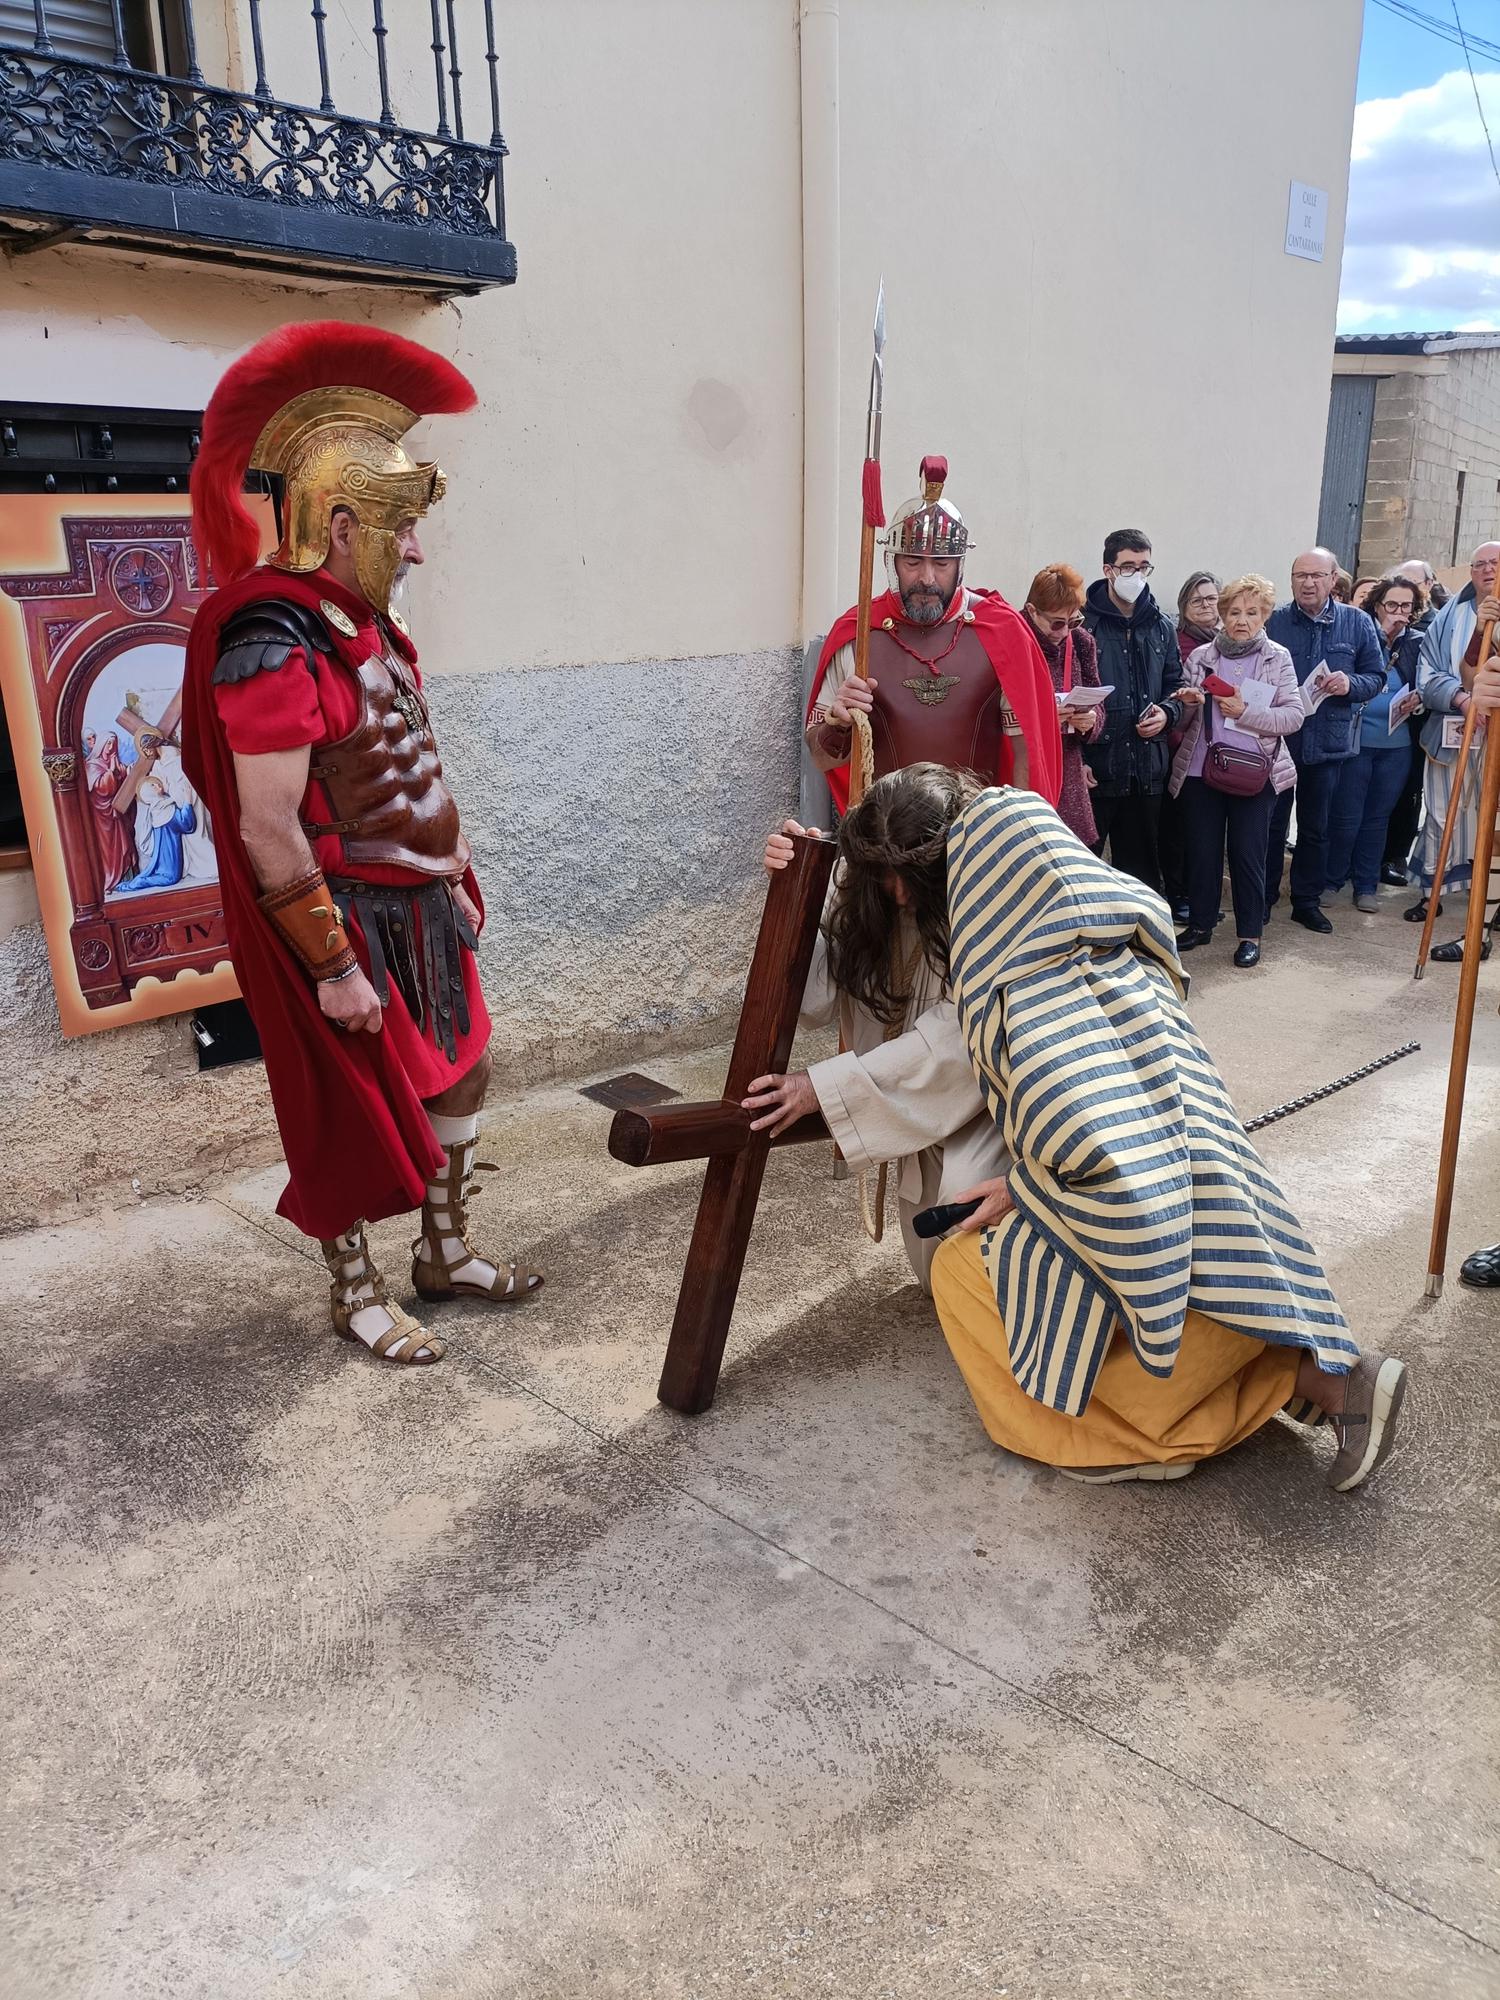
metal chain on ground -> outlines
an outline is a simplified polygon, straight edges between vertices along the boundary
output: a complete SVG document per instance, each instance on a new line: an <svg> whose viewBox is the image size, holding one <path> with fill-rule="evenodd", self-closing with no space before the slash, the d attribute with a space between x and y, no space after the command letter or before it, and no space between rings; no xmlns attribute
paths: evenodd
<svg viewBox="0 0 1500 2000"><path fill-rule="evenodd" d="M1391 1064L1420 1050L1420 1042L1409 1042L1320 1087L1271 1108L1245 1123L1244 1130L1248 1135L1325 1099Z"/></svg>

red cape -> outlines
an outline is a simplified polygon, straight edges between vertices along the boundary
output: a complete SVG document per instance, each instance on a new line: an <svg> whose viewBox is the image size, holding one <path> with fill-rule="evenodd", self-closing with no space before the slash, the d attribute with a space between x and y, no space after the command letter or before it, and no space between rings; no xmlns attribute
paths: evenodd
<svg viewBox="0 0 1500 2000"><path fill-rule="evenodd" d="M279 597L316 611L323 592L317 581L259 568L213 594L197 613L188 640L182 719L183 767L211 812L226 926L236 977L257 1028L290 1177L277 1211L308 1235L328 1239L362 1218L371 1221L419 1207L429 1178L444 1162L422 1104L384 1034L345 1035L324 1018L312 983L257 905L260 891L239 833L239 801L232 754L218 718L211 682L221 626L232 612L259 598ZM358 651L334 634L335 652L352 666Z"/></svg>
<svg viewBox="0 0 1500 2000"><path fill-rule="evenodd" d="M1045 660L1025 618L995 591L969 590L975 629L1020 725L1029 758L1029 787L1056 807L1062 782L1062 746L1055 694ZM824 676L836 653L854 639L857 615L853 608L837 619L824 644L808 707L807 721L818 704ZM871 623L877 629L887 617L900 621L904 615L899 594L890 590L873 599ZM848 767L839 767L826 774L833 801L841 815L848 809ZM1009 783L1010 771L1003 766L996 779ZM1008 744L1001 755L1009 762Z"/></svg>

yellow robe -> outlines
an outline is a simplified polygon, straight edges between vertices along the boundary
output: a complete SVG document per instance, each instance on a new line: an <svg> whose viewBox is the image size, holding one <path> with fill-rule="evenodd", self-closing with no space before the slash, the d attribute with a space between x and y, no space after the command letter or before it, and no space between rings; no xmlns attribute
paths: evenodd
<svg viewBox="0 0 1500 2000"><path fill-rule="evenodd" d="M1093 1467L1195 1461L1229 1449L1265 1424L1292 1396L1300 1350L1272 1346L1228 1329L1195 1311L1188 1311L1172 1375L1164 1379L1149 1375L1138 1363L1127 1340L1117 1333L1099 1370L1089 1402L1081 1414L1072 1417L1036 1401L1015 1383L993 1284L985 1268L977 1232L948 1237L938 1251L931 1273L933 1295L943 1332L991 1440L1014 1453L1054 1466Z"/></svg>

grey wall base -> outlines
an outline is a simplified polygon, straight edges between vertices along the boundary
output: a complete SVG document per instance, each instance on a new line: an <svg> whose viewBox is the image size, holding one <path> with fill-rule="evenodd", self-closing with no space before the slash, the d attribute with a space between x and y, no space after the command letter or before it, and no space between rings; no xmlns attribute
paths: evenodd
<svg viewBox="0 0 1500 2000"><path fill-rule="evenodd" d="M765 889L759 856L767 831L794 808L798 790L800 649L791 647L741 656L431 678L429 688L439 741L472 845L488 912L480 953L501 1090L613 1064L644 1066L656 1047L701 1045L733 1029ZM188 1188L237 1166L275 1157L279 1146L259 1064L199 1074L186 1016L62 1041L41 928L33 922L0 942L0 1072L7 1104L7 1162L0 1228L26 1224L150 1192ZM720 707L710 707L704 689L729 689Z"/></svg>

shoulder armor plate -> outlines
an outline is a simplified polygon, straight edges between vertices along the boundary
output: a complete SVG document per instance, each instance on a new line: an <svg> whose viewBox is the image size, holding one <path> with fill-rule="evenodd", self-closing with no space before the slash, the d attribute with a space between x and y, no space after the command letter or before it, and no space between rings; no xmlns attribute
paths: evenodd
<svg viewBox="0 0 1500 2000"><path fill-rule="evenodd" d="M215 684L233 684L244 681L263 671L278 671L295 649L327 656L334 649L327 627L318 615L299 604L279 599L260 599L231 614L220 631L220 652L211 678Z"/></svg>

